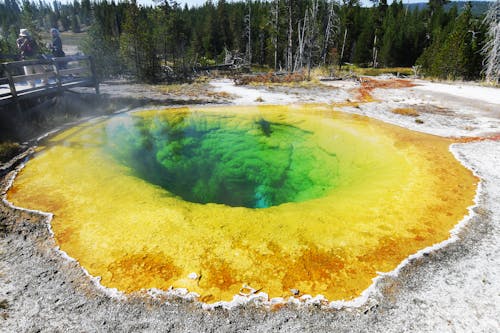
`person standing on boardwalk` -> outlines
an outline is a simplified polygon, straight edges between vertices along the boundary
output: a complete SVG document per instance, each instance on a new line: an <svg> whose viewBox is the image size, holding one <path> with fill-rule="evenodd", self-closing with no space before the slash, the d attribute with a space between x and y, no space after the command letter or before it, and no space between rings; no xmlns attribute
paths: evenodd
<svg viewBox="0 0 500 333"><path fill-rule="evenodd" d="M27 60L36 58L38 54L38 46L36 42L32 37L30 33L27 29L20 29L19 37L16 41L17 46L20 52L20 56L21 60Z"/></svg>
<svg viewBox="0 0 500 333"><path fill-rule="evenodd" d="M30 33L27 29L20 29L19 37L16 41L17 46L20 52L20 60L32 60L37 58L38 54L38 46L36 42L32 37ZM25 75L35 74L38 71L43 73L43 67L39 65L33 65L29 66L23 66ZM35 87L35 80L29 80L28 82L31 88Z"/></svg>
<svg viewBox="0 0 500 333"><path fill-rule="evenodd" d="M49 49L52 51L52 55L55 57L63 57L65 56L65 52L63 51L62 44L62 39L61 41L59 30L53 27L50 31L52 37L52 41L49 45Z"/></svg>

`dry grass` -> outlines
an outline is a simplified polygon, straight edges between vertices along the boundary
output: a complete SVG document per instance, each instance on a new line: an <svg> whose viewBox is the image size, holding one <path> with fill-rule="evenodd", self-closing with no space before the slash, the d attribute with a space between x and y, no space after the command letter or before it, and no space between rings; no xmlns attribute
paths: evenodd
<svg viewBox="0 0 500 333"><path fill-rule="evenodd" d="M208 83L208 81L202 80L189 84L185 83L185 84L152 85L151 88L163 94L168 95L171 97L186 97L190 98L197 99L201 97L207 97L212 99L227 100L233 99L234 95L224 91L220 92L215 92L212 87Z"/></svg>
<svg viewBox="0 0 500 333"><path fill-rule="evenodd" d="M227 99L231 99L235 96L232 94L224 91L218 92L214 92L212 91L207 93L207 96L216 98Z"/></svg>
<svg viewBox="0 0 500 333"><path fill-rule="evenodd" d="M187 84L178 84L160 85L154 86L154 89L160 92L167 94L171 94L186 93L187 90L191 90L192 89L194 85L198 86L198 84L194 83L189 85Z"/></svg>
<svg viewBox="0 0 500 333"><path fill-rule="evenodd" d="M332 76L333 73L334 75L335 69L336 68L329 66L322 66L320 67L316 67L311 70L311 77L315 78L319 77L328 76Z"/></svg>
<svg viewBox="0 0 500 333"><path fill-rule="evenodd" d="M416 117L420 115L415 109L411 108L396 108L390 111L393 112L391 113L407 116Z"/></svg>
<svg viewBox="0 0 500 333"><path fill-rule="evenodd" d="M197 83L202 84L206 84L210 82L211 78L207 76L199 76L195 78L194 82Z"/></svg>
<svg viewBox="0 0 500 333"><path fill-rule="evenodd" d="M259 85L261 84L278 83L282 84L283 83L291 83L302 82L308 79L304 73L293 73L281 75L277 75L275 72L270 72L265 74L251 75L243 75L239 77L235 80L236 85L244 85L255 84Z"/></svg>
<svg viewBox="0 0 500 333"><path fill-rule="evenodd" d="M401 75L405 75L410 76L414 74L412 68L406 67L383 68L362 68L354 66L348 66L345 68L360 76L375 76L385 74Z"/></svg>
<svg viewBox="0 0 500 333"><path fill-rule="evenodd" d="M397 76L401 75L410 76L414 75L412 68L408 67L378 68L363 68L353 65L344 65L340 71L337 66L327 66L317 67L311 70L311 76L312 78L324 76L350 77L355 76L376 76L386 74L391 74Z"/></svg>

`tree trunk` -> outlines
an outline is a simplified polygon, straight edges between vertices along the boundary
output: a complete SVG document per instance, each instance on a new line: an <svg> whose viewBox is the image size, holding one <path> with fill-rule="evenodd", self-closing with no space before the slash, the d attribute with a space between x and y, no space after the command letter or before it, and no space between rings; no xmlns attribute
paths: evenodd
<svg viewBox="0 0 500 333"><path fill-rule="evenodd" d="M308 36L307 40L308 52L307 63L308 75L308 79L310 79L310 75L312 62L312 51L317 48L316 42L317 36L316 22L318 10L318 0L314 0L312 9L310 11L310 18L308 27L307 31L308 31L307 37Z"/></svg>
<svg viewBox="0 0 500 333"><path fill-rule="evenodd" d="M301 28L301 22L298 22L298 46L297 51L295 57L295 63L293 69L294 72L299 70L302 69L303 60L304 54L304 45L305 41L304 37L307 21L307 13L306 13L303 21L303 25Z"/></svg>
<svg viewBox="0 0 500 333"><path fill-rule="evenodd" d="M246 51L248 64L251 65L252 63L252 52L251 48L252 44L251 37L251 1L247 1L248 7L248 13L245 17L245 22L246 26L245 28L247 39L247 49Z"/></svg>
<svg viewBox="0 0 500 333"><path fill-rule="evenodd" d="M488 40L482 51L486 55L483 64L483 71L488 82L492 82L498 84L500 80L500 0L497 0L491 4L485 17L484 22L488 27Z"/></svg>
<svg viewBox="0 0 500 333"><path fill-rule="evenodd" d="M326 62L326 58L328 51L328 47L330 43L330 40L331 36L337 29L338 28L336 23L337 19L337 15L334 11L334 2L333 0L330 4L329 12L327 22L327 26L325 32L324 41L321 56L323 66Z"/></svg>
<svg viewBox="0 0 500 333"><path fill-rule="evenodd" d="M288 33L287 31L288 39L287 51L286 68L288 72L292 71L293 54L292 46L293 48L293 43L292 38L293 38L292 11L292 0L288 0Z"/></svg>
<svg viewBox="0 0 500 333"><path fill-rule="evenodd" d="M339 61L339 69L341 69L342 65L344 52L346 39L347 35L347 27L344 34L344 35L342 47L341 54Z"/></svg>
<svg viewBox="0 0 500 333"><path fill-rule="evenodd" d="M274 6L272 14L273 14L273 26L274 30L272 40L273 45L274 49L274 68L275 72L277 70L278 52L278 46L279 26L279 0L275 0L274 2Z"/></svg>

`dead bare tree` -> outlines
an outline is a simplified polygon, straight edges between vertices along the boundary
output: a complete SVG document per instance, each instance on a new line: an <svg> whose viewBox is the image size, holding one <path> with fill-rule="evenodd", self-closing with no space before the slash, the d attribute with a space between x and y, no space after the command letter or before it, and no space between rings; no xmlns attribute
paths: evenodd
<svg viewBox="0 0 500 333"><path fill-rule="evenodd" d="M484 22L488 27L488 40L482 51L486 55L483 64L483 71L486 76L486 80L498 84L500 79L500 0L497 0L491 4L487 12Z"/></svg>
<svg viewBox="0 0 500 333"><path fill-rule="evenodd" d="M233 58L232 54L225 46L224 48L225 56L224 60L224 64L230 64Z"/></svg>
<svg viewBox="0 0 500 333"><path fill-rule="evenodd" d="M313 50L318 48L317 41L318 30L317 27L317 19L319 4L318 0L313 0L313 4L309 11L310 20L308 20L307 37L307 43L308 53L307 60L308 78L310 78L310 74L312 62Z"/></svg>
<svg viewBox="0 0 500 333"><path fill-rule="evenodd" d="M412 70L414 74L414 78L419 78L420 72L422 66L420 65L414 65L413 67L412 65Z"/></svg>
<svg viewBox="0 0 500 333"><path fill-rule="evenodd" d="M287 33L288 41L287 47L286 62L286 71L291 72L293 68L292 69L293 61L293 7L292 9L293 0L288 0L287 6L288 12L288 29Z"/></svg>
<svg viewBox="0 0 500 333"><path fill-rule="evenodd" d="M293 71L295 72L301 69L303 65L304 59L305 39L305 35L308 18L307 12L306 12L303 20L302 20L297 23L298 39L298 43L297 50L295 56L295 62L293 67Z"/></svg>
<svg viewBox="0 0 500 333"><path fill-rule="evenodd" d="M335 9L335 5L336 1L331 1L329 4L329 9L326 29L325 30L321 55L321 61L323 65L326 63L326 58L331 40L331 38L339 29L339 18L337 14L334 9Z"/></svg>
<svg viewBox="0 0 500 333"><path fill-rule="evenodd" d="M251 37L251 0L247 1L248 8L248 12L245 16L244 18L245 26L245 35L247 38L246 56L248 64L251 65L252 61L252 52L251 48L252 44Z"/></svg>
<svg viewBox="0 0 500 333"><path fill-rule="evenodd" d="M274 51L274 69L276 72L278 63L277 64L278 58L278 47L279 25L279 8L280 0L274 0L273 5L271 9L271 18L272 30L271 41L273 45Z"/></svg>
<svg viewBox="0 0 500 333"><path fill-rule="evenodd" d="M313 50L318 49L317 40L318 31L317 26L317 17L319 5L319 0L312 0L312 6L305 11L304 18L301 22L298 23L298 45L295 57L294 71L302 70L306 64L308 71L308 78L310 75L310 71L312 63Z"/></svg>
<svg viewBox="0 0 500 333"><path fill-rule="evenodd" d="M374 39L372 51L372 67L375 68L376 68L378 64L377 61L378 52L377 43L377 36L375 33Z"/></svg>
<svg viewBox="0 0 500 333"><path fill-rule="evenodd" d="M342 66L344 53L346 40L347 35L348 31L347 27L345 28L342 46L341 53L339 61L339 70L340 70Z"/></svg>

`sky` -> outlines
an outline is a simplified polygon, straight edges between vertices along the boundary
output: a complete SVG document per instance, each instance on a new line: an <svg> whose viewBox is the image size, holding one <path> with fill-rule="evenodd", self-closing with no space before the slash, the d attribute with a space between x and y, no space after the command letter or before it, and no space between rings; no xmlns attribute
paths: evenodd
<svg viewBox="0 0 500 333"><path fill-rule="evenodd" d="M178 0L178 4L179 3L183 4L181 5L188 4L190 7L194 5L198 6L203 4L207 1L203 0L196 0L184 1L180 1ZM146 1L144 0L139 0L142 1ZM215 3L217 2L215 1L214 1ZM152 0L148 0L150 1Z"/></svg>
<svg viewBox="0 0 500 333"><path fill-rule="evenodd" d="M183 6L186 4L190 7L193 6L198 6L202 5L207 1L205 0L175 0ZM141 4L149 5L154 4L154 0L138 0L138 3ZM426 0L411 0L411 2L426 2ZM362 0L362 3L369 2L368 0ZM214 3L217 3L217 0L213 0ZM233 2L230 0L225 0L228 2ZM409 1L407 0L406 0L405 3Z"/></svg>
<svg viewBox="0 0 500 333"><path fill-rule="evenodd" d="M199 6L205 3L207 1L205 0L175 0L183 6L187 3L189 7L194 6ZM140 4L151 5L155 3L153 0L138 0L136 1ZM403 0L403 3L415 3L428 2L428 0ZM361 0L361 3L365 5L370 3L370 1L368 0ZM388 4L392 2L392 0L388 0ZM225 0L228 2L232 2L232 0ZM213 0L214 3L217 3L217 0ZM237 1L243 1L241 0L234 0ZM489 0L484 0L487 1Z"/></svg>
<svg viewBox="0 0 500 333"><path fill-rule="evenodd" d="M185 4L188 4L188 6L199 6L205 3L207 1L205 0L175 0L179 3L183 5L182 6ZM138 0L138 3L143 4L154 4L153 0ZM412 2L424 2L427 0L412 0ZM364 2L368 2L370 1L364 0L361 1ZM217 0L213 0L214 3L217 3ZM227 2L231 2L231 0L227 0ZM403 1L406 2L408 1Z"/></svg>

